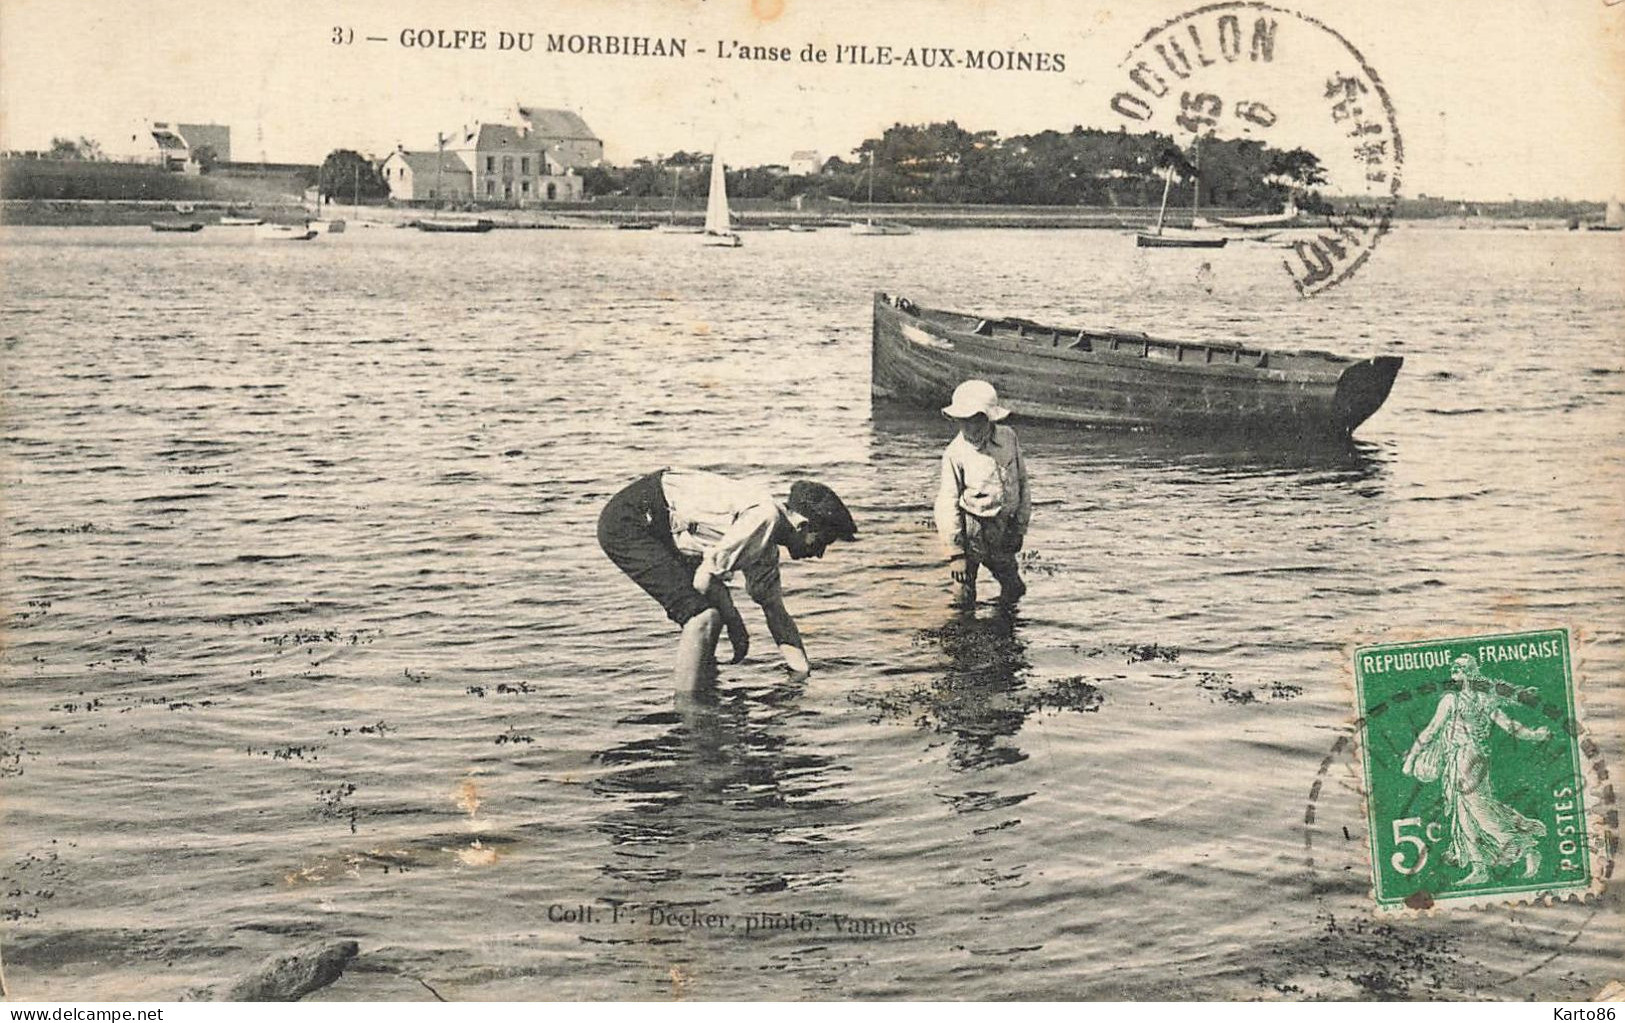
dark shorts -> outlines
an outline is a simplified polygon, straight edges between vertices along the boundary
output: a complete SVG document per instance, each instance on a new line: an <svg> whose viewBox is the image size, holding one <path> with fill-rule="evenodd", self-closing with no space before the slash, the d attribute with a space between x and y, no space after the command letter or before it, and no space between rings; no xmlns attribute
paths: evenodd
<svg viewBox="0 0 1625 1023"><path fill-rule="evenodd" d="M682 625L711 606L706 597L692 587L697 561L683 558L672 539L669 512L661 484L662 470L639 479L613 496L600 514L598 525L598 542L611 561L659 603L673 622Z"/></svg>

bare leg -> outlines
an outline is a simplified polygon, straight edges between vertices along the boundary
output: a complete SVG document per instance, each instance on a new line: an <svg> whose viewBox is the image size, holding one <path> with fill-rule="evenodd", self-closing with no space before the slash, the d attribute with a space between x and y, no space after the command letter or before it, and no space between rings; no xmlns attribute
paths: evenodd
<svg viewBox="0 0 1625 1023"><path fill-rule="evenodd" d="M680 692L693 692L701 686L708 662L714 666L714 653L722 625L722 614L715 608L710 608L691 619L684 625L678 647L674 675L674 688Z"/></svg>
<svg viewBox="0 0 1625 1023"><path fill-rule="evenodd" d="M1524 858L1524 864L1523 877L1528 878L1533 878L1539 871L1541 863L1541 857L1539 852L1531 848L1526 854Z"/></svg>

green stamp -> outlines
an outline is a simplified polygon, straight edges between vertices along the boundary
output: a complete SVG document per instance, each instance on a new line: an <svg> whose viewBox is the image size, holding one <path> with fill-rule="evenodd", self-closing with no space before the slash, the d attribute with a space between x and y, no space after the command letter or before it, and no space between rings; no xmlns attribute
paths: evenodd
<svg viewBox="0 0 1625 1023"><path fill-rule="evenodd" d="M1355 674L1375 898L1379 906L1425 908L1438 903L1476 903L1582 894L1592 889L1595 828L1588 821L1568 631L1553 630L1363 647L1355 651Z"/></svg>

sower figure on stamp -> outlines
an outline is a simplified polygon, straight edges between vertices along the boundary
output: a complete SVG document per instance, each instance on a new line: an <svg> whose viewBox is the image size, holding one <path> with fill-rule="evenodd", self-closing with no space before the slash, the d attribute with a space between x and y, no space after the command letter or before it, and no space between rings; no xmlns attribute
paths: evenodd
<svg viewBox="0 0 1625 1023"><path fill-rule="evenodd" d="M819 558L832 541L856 539L856 526L841 499L827 486L806 480L794 483L782 504L764 488L710 473L686 470L661 470L632 483L614 496L599 515L598 542L612 562L664 607L668 617L682 628L675 665L675 685L681 693L696 690L708 664L712 664L721 633L725 627L733 650L732 664L741 662L748 653L748 634L724 582L735 571L743 575L747 592L762 608L770 632L794 680L806 679L811 670L797 625L783 604L778 547L785 547L792 559Z"/></svg>
<svg viewBox="0 0 1625 1023"><path fill-rule="evenodd" d="M1538 840L1548 834L1544 822L1527 817L1500 800L1491 786L1489 761L1492 725L1523 741L1542 742L1551 734L1545 726L1531 728L1513 719L1505 712L1474 657L1463 655L1454 661L1450 677L1461 688L1444 693L1429 724L1419 733L1402 766L1404 773L1422 782L1440 782L1449 824L1450 844L1444 856L1449 863L1470 868L1460 884L1480 884L1490 880L1489 871L1523 860L1523 877L1534 877L1541 862Z"/></svg>
<svg viewBox="0 0 1625 1023"><path fill-rule="evenodd" d="M976 580L980 566L985 563L1001 586L1000 601L1012 605L1025 592L1016 557L1023 546L1031 515L1031 498L1025 466L1014 430L998 423L1010 413L998 404L996 389L984 380L968 380L956 387L952 403L941 411L958 422L959 432L942 453L941 480L934 508L935 525L949 552L951 578L954 584L953 607L971 607L976 601Z"/></svg>

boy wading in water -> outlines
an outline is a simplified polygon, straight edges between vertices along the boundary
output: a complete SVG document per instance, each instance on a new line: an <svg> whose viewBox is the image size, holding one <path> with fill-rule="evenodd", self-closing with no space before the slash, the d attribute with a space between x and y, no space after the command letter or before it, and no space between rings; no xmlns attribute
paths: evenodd
<svg viewBox="0 0 1625 1023"><path fill-rule="evenodd" d="M855 539L857 528L841 499L827 485L798 480L782 504L764 488L705 472L667 469L646 476L618 492L605 506L598 523L598 542L612 562L664 607L669 618L682 628L675 665L675 687L684 693L696 690L725 627L733 650L732 663L739 663L748 655L748 633L723 581L732 572L742 573L748 594L761 606L770 632L794 680L804 680L811 672L797 624L783 605L778 548L782 545L793 559L820 558L830 542Z"/></svg>
<svg viewBox="0 0 1625 1023"><path fill-rule="evenodd" d="M985 563L1001 587L1000 600L1007 605L1019 600L1025 590L1015 556L1022 549L1031 516L1031 502L1026 471L1014 430L998 424L1010 411L998 405L995 387L982 380L967 380L955 389L952 403L941 411L958 423L959 432L943 452L940 485L933 512L937 530L949 550L951 578L954 584L953 607L972 607L975 603L978 568Z"/></svg>

